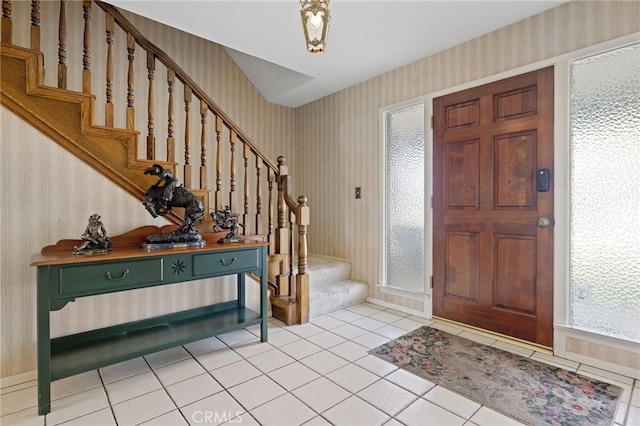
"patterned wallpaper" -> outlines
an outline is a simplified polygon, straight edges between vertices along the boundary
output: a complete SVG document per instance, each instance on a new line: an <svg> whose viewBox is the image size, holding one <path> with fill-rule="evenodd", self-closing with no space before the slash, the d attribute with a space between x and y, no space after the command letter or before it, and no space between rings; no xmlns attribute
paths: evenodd
<svg viewBox="0 0 640 426"><path fill-rule="evenodd" d="M597 1L593 2L573 1L402 67L296 109L297 163L308 164L313 158L313 167L304 168L298 187L310 200L312 219L309 229L310 251L353 260L352 278L370 283L371 297L422 311L422 303L381 292L377 287L381 248L379 207L381 202L381 158L380 109L448 88L504 72L639 31L640 27L640 2ZM358 186L362 187L362 199L356 201L353 189Z"/></svg>
<svg viewBox="0 0 640 426"><path fill-rule="evenodd" d="M390 72L294 110L270 104L259 95L221 47L138 17L128 15L137 27L178 62L258 145L272 159L282 154L294 160L289 162L296 187L294 193L307 195L311 209L310 252L351 259L353 264L352 278L368 282L372 288L371 296L415 310L422 310L422 303L380 293L376 288L380 258L379 175L380 150L379 115L380 108L635 32L640 30L640 2L592 2L572 1L556 8ZM111 236L145 224L161 225L146 213L140 203L26 124L3 107L0 124L1 148L0 256L3 260L0 272L1 378L36 369L35 269L28 266L30 256L44 246L65 238L76 238L83 232L89 214L100 213ZM159 314L217 301L232 294L234 286L223 282L213 290L210 281L162 288L137 290L126 295L103 295L79 300L52 314L53 336ZM25 40L29 30L14 23L16 41ZM16 23L21 15L28 22L28 12L17 10L23 2L13 2ZM353 193L355 186L362 186L362 199L354 200ZM100 54L93 55L94 64L100 64Z"/></svg>

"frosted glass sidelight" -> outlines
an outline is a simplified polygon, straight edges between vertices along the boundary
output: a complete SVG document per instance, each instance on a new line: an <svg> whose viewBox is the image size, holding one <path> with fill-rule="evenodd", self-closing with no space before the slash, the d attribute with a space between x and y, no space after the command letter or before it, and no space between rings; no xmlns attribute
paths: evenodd
<svg viewBox="0 0 640 426"><path fill-rule="evenodd" d="M386 185L386 269L387 273L385 285L416 293L424 293L424 165L424 104L420 103L390 111L385 114Z"/></svg>
<svg viewBox="0 0 640 426"><path fill-rule="evenodd" d="M640 342L640 44L635 44L574 61L570 66L570 132L570 180L570 313L572 326L625 340Z"/></svg>

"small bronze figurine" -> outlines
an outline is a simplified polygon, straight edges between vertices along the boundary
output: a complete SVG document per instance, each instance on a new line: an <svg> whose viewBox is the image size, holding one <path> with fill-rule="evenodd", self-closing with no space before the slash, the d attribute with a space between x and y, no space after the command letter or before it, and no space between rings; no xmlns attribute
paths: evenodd
<svg viewBox="0 0 640 426"><path fill-rule="evenodd" d="M107 235L103 224L100 220L100 216L98 214L94 214L89 217L89 222L84 232L81 237L83 241L81 245L74 247L73 254L87 254L107 252L111 250L111 242Z"/></svg>
<svg viewBox="0 0 640 426"><path fill-rule="evenodd" d="M182 186L178 186L178 180L170 170L165 170L160 164L154 164L145 170L144 174L158 176L158 181L148 189L143 200L143 204L147 210L154 218L168 214L172 211L172 207L182 207L186 210L183 224L171 234L158 234L148 236L143 247L148 249L155 248L167 248L175 246L196 246L201 247L206 244L195 227L196 222L204 217L205 211L204 206L200 198Z"/></svg>
<svg viewBox="0 0 640 426"><path fill-rule="evenodd" d="M220 232L225 229L229 229L229 233L217 242L221 243L239 242L242 238L238 234L239 228L245 226L238 222L238 214L232 213L229 206L225 206L223 210L216 210L210 214L215 223L212 229L216 232Z"/></svg>

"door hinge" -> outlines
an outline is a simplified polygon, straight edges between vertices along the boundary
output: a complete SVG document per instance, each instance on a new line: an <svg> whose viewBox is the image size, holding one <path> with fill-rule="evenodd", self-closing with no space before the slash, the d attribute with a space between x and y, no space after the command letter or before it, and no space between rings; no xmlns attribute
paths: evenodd
<svg viewBox="0 0 640 426"><path fill-rule="evenodd" d="M434 127L434 117L433 114L430 118L430 124L432 130Z"/></svg>
<svg viewBox="0 0 640 426"><path fill-rule="evenodd" d="M430 276L430 288L433 289L433 276Z"/></svg>
<svg viewBox="0 0 640 426"><path fill-rule="evenodd" d="M430 196L430 208L433 209L433 196Z"/></svg>

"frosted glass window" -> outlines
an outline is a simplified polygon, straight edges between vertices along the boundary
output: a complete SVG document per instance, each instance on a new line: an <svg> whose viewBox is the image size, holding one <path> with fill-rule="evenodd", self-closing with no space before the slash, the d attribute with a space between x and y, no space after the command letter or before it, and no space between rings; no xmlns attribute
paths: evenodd
<svg viewBox="0 0 640 426"><path fill-rule="evenodd" d="M570 196L570 309L572 326L601 334L636 342L640 341L640 43L571 62L570 68L570 132L571 179Z"/></svg>
<svg viewBox="0 0 640 426"><path fill-rule="evenodd" d="M385 285L391 287L418 293L424 293L424 165L424 104L420 103L390 111L385 114L386 184L386 278Z"/></svg>

